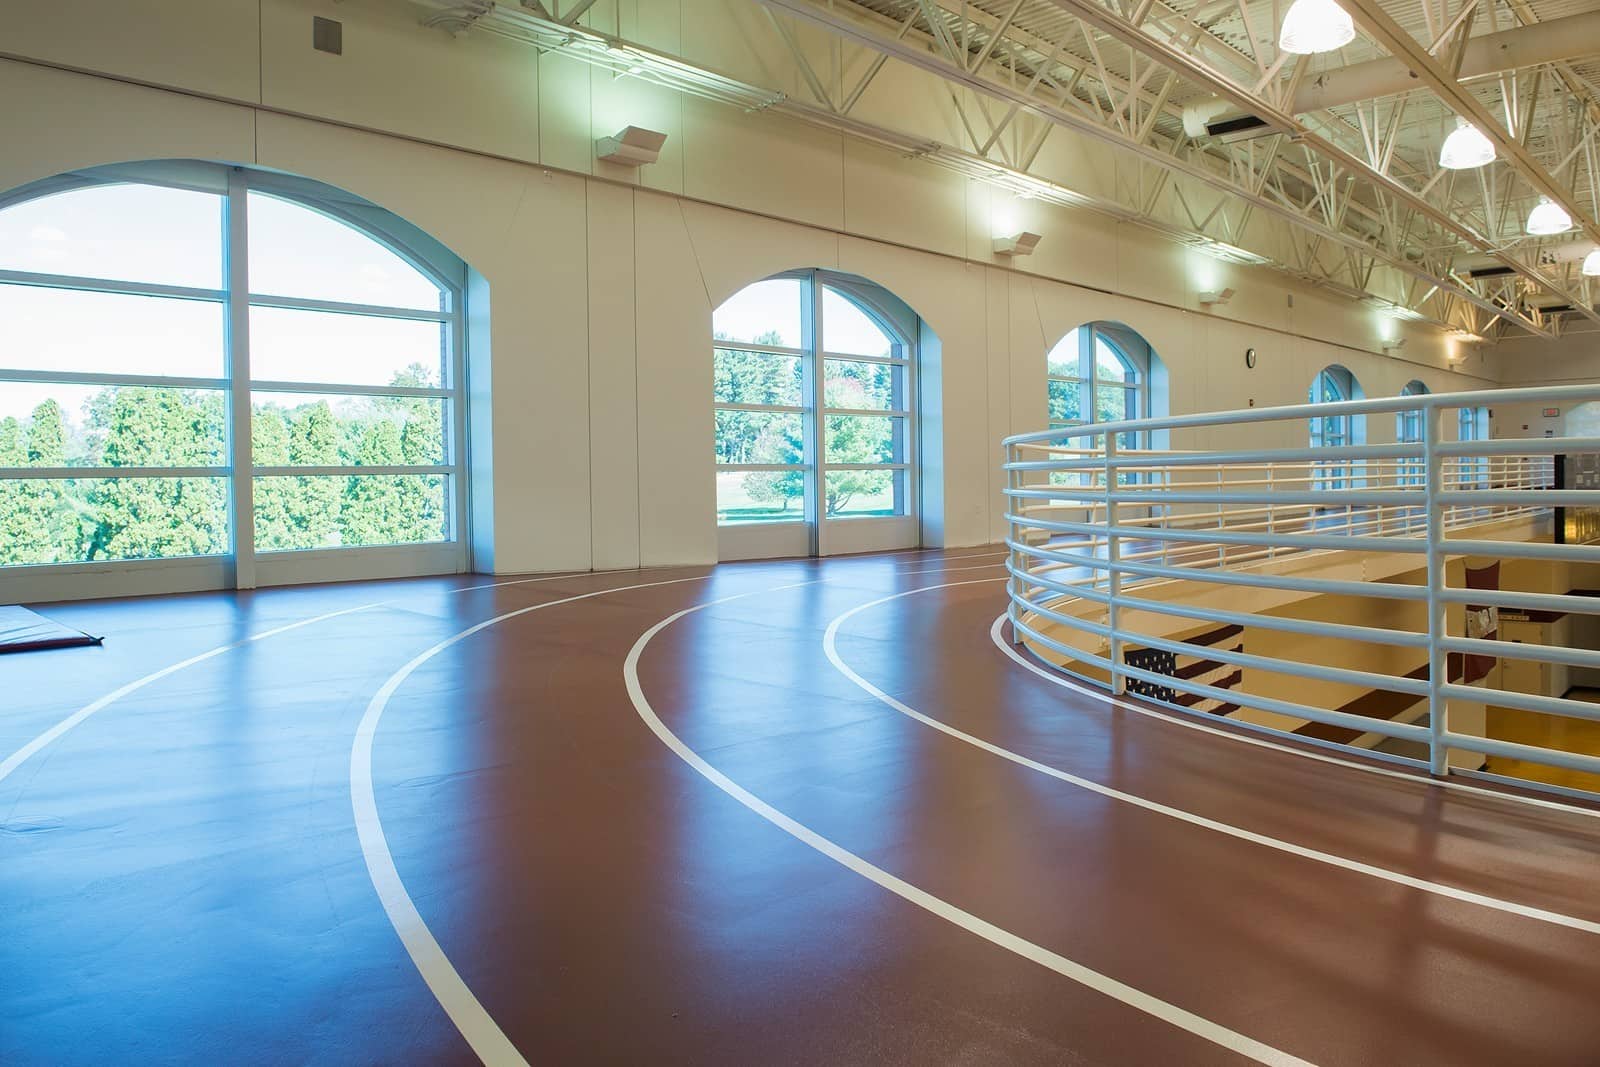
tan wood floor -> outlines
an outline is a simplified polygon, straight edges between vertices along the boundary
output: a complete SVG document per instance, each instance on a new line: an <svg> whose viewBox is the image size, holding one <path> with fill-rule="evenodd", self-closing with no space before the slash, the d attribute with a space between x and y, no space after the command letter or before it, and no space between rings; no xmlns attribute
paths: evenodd
<svg viewBox="0 0 1600 1067"><path fill-rule="evenodd" d="M1540 746L1575 753L1600 756L1600 722L1566 717L1544 715L1523 710L1492 707L1487 711L1487 733L1493 739ZM1490 758L1487 769L1495 773L1569 788L1600 792L1600 776L1528 761L1503 758ZM1568 698L1600 704L1600 689L1577 688L1567 694Z"/></svg>

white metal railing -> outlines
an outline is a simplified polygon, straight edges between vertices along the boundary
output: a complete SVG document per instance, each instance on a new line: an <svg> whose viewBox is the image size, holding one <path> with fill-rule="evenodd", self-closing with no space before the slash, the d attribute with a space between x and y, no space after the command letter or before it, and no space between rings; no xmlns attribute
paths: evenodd
<svg viewBox="0 0 1600 1067"><path fill-rule="evenodd" d="M1445 441L1442 412L1523 402L1567 407L1600 398L1600 384L1406 397L1102 423L1006 438L1010 616L1014 637L1052 666L1120 693L1129 691L1192 709L1208 701L1241 726L1448 774L1506 777L1479 769L1486 756L1564 769L1581 788L1599 790L1600 755L1491 735L1488 708L1600 722L1600 704L1566 698L1567 682L1591 670L1600 682L1600 652L1591 638L1569 636L1600 614L1600 570L1600 545L1554 543L1556 508L1600 508L1600 490L1556 487L1554 456L1600 452L1600 437ZM1245 427L1282 439L1286 423L1301 440L1312 417L1377 415L1420 410L1420 442L1233 450L1155 450L1120 447L1158 431L1195 440ZM1546 624L1566 637L1542 642L1496 640L1503 612ZM1505 664L1534 664L1535 685Z"/></svg>

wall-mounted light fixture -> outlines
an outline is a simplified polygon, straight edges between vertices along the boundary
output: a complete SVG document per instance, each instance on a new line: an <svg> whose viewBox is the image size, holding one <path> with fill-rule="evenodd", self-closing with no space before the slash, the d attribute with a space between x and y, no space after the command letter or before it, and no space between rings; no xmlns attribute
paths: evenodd
<svg viewBox="0 0 1600 1067"><path fill-rule="evenodd" d="M992 247L995 255L1006 256L1030 256L1041 239L1041 235L1026 230L1007 236L993 238Z"/></svg>
<svg viewBox="0 0 1600 1067"><path fill-rule="evenodd" d="M1236 293L1233 288L1229 287L1218 290L1202 290L1197 295L1198 302L1203 306L1226 305Z"/></svg>
<svg viewBox="0 0 1600 1067"><path fill-rule="evenodd" d="M1383 342L1382 349L1385 355L1390 355L1404 348L1408 339L1404 338L1396 338L1398 339L1387 340Z"/></svg>
<svg viewBox="0 0 1600 1067"><path fill-rule="evenodd" d="M667 136L666 134L640 127L629 125L613 136L599 138L596 142L596 154L598 159L623 166L637 167L657 161Z"/></svg>

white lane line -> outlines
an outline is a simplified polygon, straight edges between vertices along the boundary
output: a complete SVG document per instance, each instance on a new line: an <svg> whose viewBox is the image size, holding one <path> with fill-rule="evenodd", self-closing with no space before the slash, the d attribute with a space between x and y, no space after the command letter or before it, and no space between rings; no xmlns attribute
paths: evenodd
<svg viewBox="0 0 1600 1067"><path fill-rule="evenodd" d="M1205 829L1285 853L1435 895L1592 934L1600 934L1600 923L1443 884L1289 842L1119 790L1039 762L956 728L916 710L876 686L844 662L837 649L837 635L842 625L854 616L882 604L930 590L985 583L1002 579L976 579L925 587L878 598L844 612L830 622L823 636L823 650L832 665L855 685L897 712L965 743L1010 762L1102 796Z"/></svg>
<svg viewBox="0 0 1600 1067"><path fill-rule="evenodd" d="M1047 669L1018 652L1002 634L1003 628L1010 620L1003 611L990 626L990 640L1010 659L1046 681L1115 708L1250 746L1262 748L1429 788L1439 788L1495 802L1508 802L1591 818L1600 818L1600 809L1581 807L1541 798L1489 789L1450 779L1433 779L1417 774L1334 756L1249 735L1237 730L1224 730L1180 714L1170 714L1124 701L1107 692L1088 687Z"/></svg>
<svg viewBox="0 0 1600 1067"><path fill-rule="evenodd" d="M650 641L671 624L692 613L749 596L766 595L813 582L803 582L716 599L676 612L651 627L633 645L623 667L628 693L640 718L673 753L714 785L748 809L833 861L917 906L981 938L1104 995L1239 1054L1267 1065L1310 1065L1306 1061L1171 1004L1060 955L982 919L882 869L781 812L737 784L692 750L660 720L641 688L637 664Z"/></svg>
<svg viewBox="0 0 1600 1067"><path fill-rule="evenodd" d="M193 656L132 681L78 709L25 744L0 763L0 782L4 780L30 758L112 703L156 681L227 652L273 636L334 618L366 610L378 605L368 604L323 614L264 631Z"/></svg>
<svg viewBox="0 0 1600 1067"><path fill-rule="evenodd" d="M608 594L704 580L710 575L683 578L602 589L521 608L485 620L433 645L397 670L373 696L358 726L351 751L350 772L351 803L359 842L370 878L389 921L431 992L478 1057L491 1067L525 1065L526 1061L482 1006L456 970L418 912L397 871L378 813L372 778L372 748L376 730L392 696L408 677L434 656L494 625L532 612Z"/></svg>
<svg viewBox="0 0 1600 1067"><path fill-rule="evenodd" d="M80 708L44 731L0 762L0 782L4 780L30 758L112 703L152 683L229 651L290 631L342 616L401 602L404 598L397 597L318 615L261 632L231 643L216 647L136 679ZM447 589L443 591L446 595L490 588L529 584L581 577L594 572L577 572Z"/></svg>
<svg viewBox="0 0 1600 1067"><path fill-rule="evenodd" d="M892 573L899 574L944 573L964 571L986 570L1005 565L1006 560L999 560L995 562L980 565L956 567L946 567L938 566L915 569L900 569Z"/></svg>

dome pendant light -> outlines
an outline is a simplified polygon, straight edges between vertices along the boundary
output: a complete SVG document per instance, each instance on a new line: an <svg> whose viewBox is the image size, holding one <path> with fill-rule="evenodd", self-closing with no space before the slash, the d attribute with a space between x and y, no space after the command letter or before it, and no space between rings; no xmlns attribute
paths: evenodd
<svg viewBox="0 0 1600 1067"><path fill-rule="evenodd" d="M1588 253L1583 261L1581 271L1584 276L1600 276L1600 247Z"/></svg>
<svg viewBox="0 0 1600 1067"><path fill-rule="evenodd" d="M1286 52L1296 54L1314 54L1337 50L1354 39L1355 31L1351 17L1333 0L1295 0L1285 16L1280 30L1279 47Z"/></svg>
<svg viewBox="0 0 1600 1067"><path fill-rule="evenodd" d="M1562 208L1547 197L1541 197L1539 203L1529 214L1525 228L1527 233L1541 236L1558 234L1568 231L1573 226L1570 217Z"/></svg>
<svg viewBox="0 0 1600 1067"><path fill-rule="evenodd" d="M1449 134L1441 148L1439 164L1442 168L1456 170L1472 169L1486 165L1496 158L1495 147L1484 134L1464 119L1458 117L1456 129Z"/></svg>

